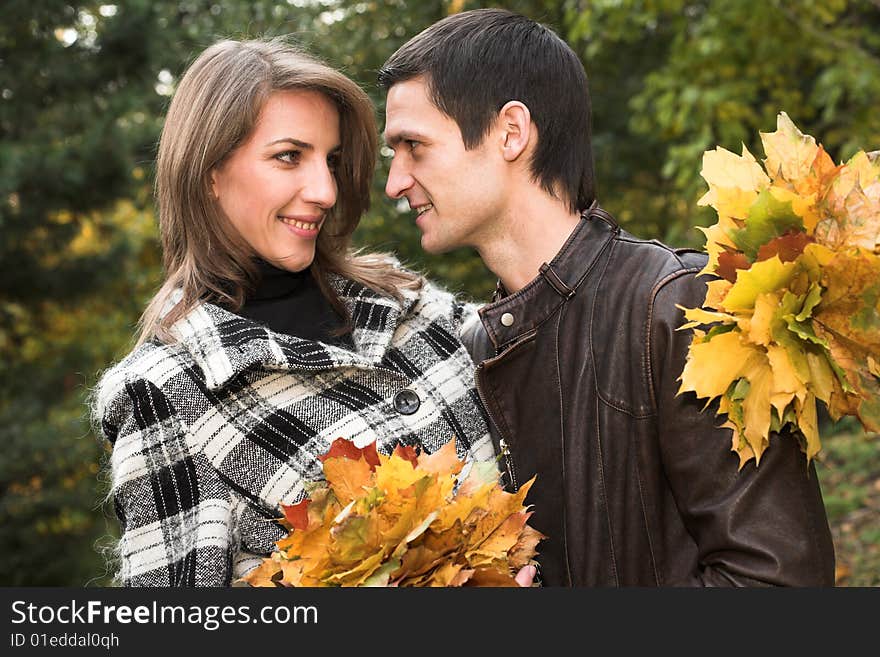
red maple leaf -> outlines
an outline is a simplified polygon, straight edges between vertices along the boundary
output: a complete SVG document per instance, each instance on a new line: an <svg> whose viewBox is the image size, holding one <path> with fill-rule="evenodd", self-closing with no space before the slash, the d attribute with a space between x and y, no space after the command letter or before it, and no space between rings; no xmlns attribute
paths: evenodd
<svg viewBox="0 0 880 657"><path fill-rule="evenodd" d="M281 505L285 518L293 529L307 530L309 523L307 508L311 500L307 498L296 504L292 505Z"/></svg>
<svg viewBox="0 0 880 657"><path fill-rule="evenodd" d="M322 463L328 459L340 457L355 460L362 458L370 465L373 471L379 464L379 458L376 449L375 440L362 448L358 448L353 442L340 437L334 440L329 450L318 458Z"/></svg>

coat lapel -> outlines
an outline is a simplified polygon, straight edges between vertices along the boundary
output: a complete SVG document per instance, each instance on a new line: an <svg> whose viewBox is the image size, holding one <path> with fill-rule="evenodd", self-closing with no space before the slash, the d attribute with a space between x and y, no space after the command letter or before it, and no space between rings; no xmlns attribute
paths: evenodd
<svg viewBox="0 0 880 657"><path fill-rule="evenodd" d="M273 370L299 370L320 371L340 367L375 367L381 362L391 343L398 325L418 298L418 292L403 290L403 302L383 296L360 284L333 275L329 281L346 306L353 320L353 339L356 351L275 332L250 319L243 318L212 303L202 303L171 327L171 333L189 353L204 374L207 387L216 390L246 370L257 367ZM178 301L181 294L171 297L169 309Z"/></svg>

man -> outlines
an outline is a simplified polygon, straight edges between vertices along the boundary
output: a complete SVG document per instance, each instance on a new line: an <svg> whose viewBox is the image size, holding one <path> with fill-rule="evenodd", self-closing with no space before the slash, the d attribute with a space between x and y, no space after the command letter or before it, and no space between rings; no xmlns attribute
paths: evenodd
<svg viewBox="0 0 880 657"><path fill-rule="evenodd" d="M415 213L423 248L434 254L465 246L474 247L499 281L495 299L479 311L481 323L472 336L477 385L512 489L538 475L527 500L535 508L530 523L549 538L539 544L542 582L562 586L834 585L834 549L816 475L791 435L773 436L758 468L753 460L740 470L729 432L693 393L676 396L690 338L676 304L698 308L705 297L705 279L695 277L707 261L703 254L638 239L620 229L595 199L590 138L590 102L584 68L572 50L552 31L524 17L501 10L476 10L447 17L413 38L392 55L378 75L387 94L385 140L395 152L385 192L394 199L406 198Z"/></svg>

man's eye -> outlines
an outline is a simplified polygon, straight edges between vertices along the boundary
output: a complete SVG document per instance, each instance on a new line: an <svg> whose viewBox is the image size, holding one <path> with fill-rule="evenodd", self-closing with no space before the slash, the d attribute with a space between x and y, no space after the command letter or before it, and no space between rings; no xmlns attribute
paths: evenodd
<svg viewBox="0 0 880 657"><path fill-rule="evenodd" d="M301 155L300 151L292 150L282 152L278 153L273 157L278 160L287 164L298 164Z"/></svg>
<svg viewBox="0 0 880 657"><path fill-rule="evenodd" d="M417 145L418 147L419 143L417 140L408 139L403 141L406 144L410 151L414 150Z"/></svg>

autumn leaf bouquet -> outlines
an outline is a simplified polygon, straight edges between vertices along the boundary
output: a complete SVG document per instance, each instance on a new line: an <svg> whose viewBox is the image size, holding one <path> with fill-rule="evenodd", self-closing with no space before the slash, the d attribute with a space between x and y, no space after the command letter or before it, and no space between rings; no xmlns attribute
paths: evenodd
<svg viewBox="0 0 880 657"><path fill-rule="evenodd" d="M375 442L361 448L339 437L322 458L325 479L309 485L307 498L294 505L282 505L287 536L276 543L276 550L242 580L252 586L324 587L333 586L517 586L514 576L521 567L534 562L537 543L545 537L526 523L531 514L523 504L534 477L513 493L505 492L499 482L499 472L495 461L466 463L457 458L453 439L431 455L399 444L390 456L377 453Z"/></svg>
<svg viewBox="0 0 880 657"><path fill-rule="evenodd" d="M880 178L879 154L860 151L843 164L836 164L812 137L802 134L785 113L779 113L776 132L760 134L765 155L762 166L744 146L740 156L721 148L705 152L701 174L710 188L698 203L715 208L719 222L704 230L709 260L701 274L714 274L701 308L683 309L688 322L680 329L695 329L678 392L692 391L708 402L719 397L719 414L726 414L725 426L733 430L733 448L740 456L740 467L753 457L758 463L772 433L788 425L799 439L808 462L821 450L817 418L817 400L825 404L832 419L854 414L868 431L880 431Z"/></svg>

